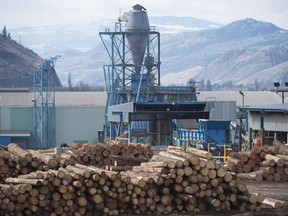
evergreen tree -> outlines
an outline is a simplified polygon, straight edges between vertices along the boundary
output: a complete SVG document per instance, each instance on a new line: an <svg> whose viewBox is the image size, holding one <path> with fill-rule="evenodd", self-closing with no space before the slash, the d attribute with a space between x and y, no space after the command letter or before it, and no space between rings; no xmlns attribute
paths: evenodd
<svg viewBox="0 0 288 216"><path fill-rule="evenodd" d="M77 91L91 91L92 89L89 85L89 84L82 81L80 81L77 85Z"/></svg>
<svg viewBox="0 0 288 216"><path fill-rule="evenodd" d="M199 90L201 91L205 90L205 82L203 78L202 78L200 82Z"/></svg>
<svg viewBox="0 0 288 216"><path fill-rule="evenodd" d="M258 91L259 89L259 84L257 78L254 80L255 91Z"/></svg>
<svg viewBox="0 0 288 216"><path fill-rule="evenodd" d="M210 80L207 80L206 87L207 92L208 91L212 91L212 85Z"/></svg>
<svg viewBox="0 0 288 216"><path fill-rule="evenodd" d="M5 25L2 31L2 35L3 37L7 37L7 32L6 27Z"/></svg>
<svg viewBox="0 0 288 216"><path fill-rule="evenodd" d="M68 76L68 83L69 91L73 90L72 89L72 82L71 73L69 73Z"/></svg>
<svg viewBox="0 0 288 216"><path fill-rule="evenodd" d="M8 34L8 38L11 39L11 36L9 32Z"/></svg>
<svg viewBox="0 0 288 216"><path fill-rule="evenodd" d="M233 84L232 80L229 80L227 83L228 90L229 89L233 89Z"/></svg>

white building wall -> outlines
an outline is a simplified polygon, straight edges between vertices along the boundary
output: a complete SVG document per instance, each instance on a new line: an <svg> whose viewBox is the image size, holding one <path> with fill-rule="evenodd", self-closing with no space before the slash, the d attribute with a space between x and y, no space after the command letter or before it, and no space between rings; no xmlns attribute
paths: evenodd
<svg viewBox="0 0 288 216"><path fill-rule="evenodd" d="M249 127L255 130L259 130L260 128L260 117L263 116L264 118L264 127L266 131L271 131L288 132L288 114L280 113L265 113L261 115L260 113L253 112L249 112L248 119L248 123Z"/></svg>

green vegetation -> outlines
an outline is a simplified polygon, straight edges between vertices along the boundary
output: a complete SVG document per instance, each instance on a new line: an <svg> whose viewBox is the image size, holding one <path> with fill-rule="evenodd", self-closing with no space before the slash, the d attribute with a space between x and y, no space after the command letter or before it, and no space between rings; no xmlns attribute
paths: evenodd
<svg viewBox="0 0 288 216"><path fill-rule="evenodd" d="M4 26L2 32L2 37L11 39L11 36L9 32L8 34L5 24Z"/></svg>

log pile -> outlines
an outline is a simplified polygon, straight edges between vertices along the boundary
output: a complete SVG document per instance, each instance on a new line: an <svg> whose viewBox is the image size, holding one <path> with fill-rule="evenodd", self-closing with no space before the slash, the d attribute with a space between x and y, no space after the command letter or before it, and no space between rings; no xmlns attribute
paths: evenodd
<svg viewBox="0 0 288 216"><path fill-rule="evenodd" d="M59 168L59 162L57 158L53 156L39 153L36 151L27 151L18 146L17 144L12 143L8 145L7 150L3 149L0 149L0 183L3 183L6 178L11 177L17 177L18 175L25 174L39 170L48 170L52 168Z"/></svg>
<svg viewBox="0 0 288 216"><path fill-rule="evenodd" d="M264 198L262 194L249 194L245 185L236 181L235 175L226 169L223 165L216 163L212 160L212 154L206 151L200 150L193 148L188 148L186 153L174 147L170 147L164 154L158 154L168 157L168 154L177 156L176 161L181 160L183 161L183 167L179 169L175 163L176 172L176 176L175 180L180 177L178 175L182 176L182 181L187 182L185 184L181 183L183 187L179 187L177 181L175 183L175 193L182 193L194 196L198 202L198 206L194 206L194 212L209 210L220 211L225 211L233 209L238 209L243 212L250 211L260 211L260 205ZM185 166L186 160L189 160L189 165ZM191 170L188 168L192 168L192 173L186 170ZM167 173L173 173L173 169ZM190 204L184 203L184 207ZM187 183L188 187L184 187ZM189 207L185 210L188 211ZM169 157L173 159L173 156ZM181 171L183 168L184 172Z"/></svg>
<svg viewBox="0 0 288 216"><path fill-rule="evenodd" d="M134 166L128 171L116 172L85 164L76 163L55 170L39 171L15 177L6 178L5 184L0 185L0 215L109 215L138 214L163 214L175 212L184 212L195 213L207 211L217 212L238 209L244 212L249 211L260 211L260 204L265 198L260 194L249 194L245 186L236 181L231 173L223 166L214 162L209 154L204 154L196 149L190 149L189 152L184 152L179 149L171 147L166 151L161 151L158 155L154 155L150 161L141 162L140 166Z"/></svg>
<svg viewBox="0 0 288 216"><path fill-rule="evenodd" d="M256 147L252 150L245 152L233 153L228 163L227 168L229 170L236 173L238 179L252 179L258 181L288 181L288 153L287 149L284 145L282 146L276 145L278 146L268 146Z"/></svg>
<svg viewBox="0 0 288 216"><path fill-rule="evenodd" d="M95 164L107 166L125 166L138 165L142 162L152 157L153 153L150 145L135 143L130 143L128 146L120 142L114 141L107 141L106 143L84 144L77 144L73 145L71 150L61 155L61 164L65 166L68 165L72 165L76 163L87 164ZM134 161L129 161L128 162L129 158L140 158L138 162ZM143 160L141 161L141 157Z"/></svg>

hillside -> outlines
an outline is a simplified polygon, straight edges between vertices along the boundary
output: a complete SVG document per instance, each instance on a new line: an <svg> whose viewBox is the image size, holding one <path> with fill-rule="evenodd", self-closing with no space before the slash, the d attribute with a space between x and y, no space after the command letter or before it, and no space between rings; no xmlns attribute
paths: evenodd
<svg viewBox="0 0 288 216"><path fill-rule="evenodd" d="M161 81L162 85L169 85L174 84L181 85L185 85L189 79L206 82L210 81L214 87L213 89L232 89L230 88L252 89L255 83L258 83L260 89L270 88L273 81L288 81L288 31L280 28L272 23L260 21L251 18L235 21L223 27L212 22L200 20L190 17L167 17L151 17L150 21L151 26L158 26L161 37ZM29 31L34 38L38 38L39 44L31 42L28 46L37 48L42 55L47 57L59 54L63 56L57 62L57 72L62 82L67 86L67 81L68 73L71 74L73 86L82 81L91 85L105 85L103 70L103 64L109 64L109 57L98 36L99 28L95 25L87 29L82 26L79 32L71 27L62 28L58 27L52 28L38 27L24 32L24 28L19 31L14 30L14 32L25 34L25 41L29 41ZM105 20L101 24L101 26L111 27L114 22ZM62 41L64 34L66 43ZM46 48L41 50L41 46ZM43 39L40 44L40 38ZM53 44L49 43L53 40Z"/></svg>
<svg viewBox="0 0 288 216"><path fill-rule="evenodd" d="M40 65L44 60L33 51L19 44L13 40L6 37L0 36L0 88L30 88L34 86L33 82L33 78L32 69ZM61 83L58 77L56 79L56 86L61 86Z"/></svg>
<svg viewBox="0 0 288 216"><path fill-rule="evenodd" d="M84 26L69 26L65 25L51 26L23 27L15 29L11 29L12 36L17 37L21 36L21 43L45 57L59 55L63 56L57 60L57 73L62 83L67 86L68 84L68 74L71 73L72 83L74 86L82 82L88 83L90 85L105 85L103 70L103 65L109 63L109 58L98 34L100 29L108 28L114 26L117 19L109 19L105 20L101 20L98 22L88 23ZM163 35L179 34L185 32L190 32L196 30L219 27L220 25L212 22L191 17L177 17L165 16L163 17L149 17L151 26L157 26L162 36Z"/></svg>
<svg viewBox="0 0 288 216"><path fill-rule="evenodd" d="M170 84L185 84L189 79L193 79L197 81L204 80L210 80L212 84L222 85L230 81L234 85L248 88L253 86L256 80L261 84L261 88L270 87L273 81L287 81L288 77L288 31L281 29L270 23L261 22L251 19L246 19L238 21L217 29L181 34L182 40L168 38L167 41L174 41L173 44L165 44L161 47L166 52L162 55L163 63L162 71L167 72L162 77L162 83L167 85ZM177 83L175 83L175 73L186 74L185 79L177 79ZM172 61L176 55L180 56L178 66L172 67L176 63ZM169 61L169 65L164 64Z"/></svg>

